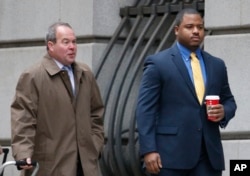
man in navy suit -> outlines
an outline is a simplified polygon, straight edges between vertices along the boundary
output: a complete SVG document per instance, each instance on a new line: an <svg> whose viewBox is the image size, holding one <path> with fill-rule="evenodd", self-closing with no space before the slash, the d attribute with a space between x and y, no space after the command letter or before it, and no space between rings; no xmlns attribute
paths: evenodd
<svg viewBox="0 0 250 176"><path fill-rule="evenodd" d="M144 64L144 70L139 92L138 103L136 113L137 124L139 133L140 155L143 157L146 170L153 175L162 176L221 176L222 172L225 168L223 150L221 140L219 127L225 128L229 121L234 117L236 110L236 103L229 86L227 72L224 61L200 49L200 45L204 38L204 22L201 15L195 9L183 9L176 17L175 33L177 42L170 48L153 55L147 57ZM198 98L195 90L193 74L190 56L191 52L195 53L199 61L205 90L201 102ZM208 112L203 98L207 95L219 95L221 102L217 105L213 105ZM206 115L212 115L216 117L209 120Z"/></svg>

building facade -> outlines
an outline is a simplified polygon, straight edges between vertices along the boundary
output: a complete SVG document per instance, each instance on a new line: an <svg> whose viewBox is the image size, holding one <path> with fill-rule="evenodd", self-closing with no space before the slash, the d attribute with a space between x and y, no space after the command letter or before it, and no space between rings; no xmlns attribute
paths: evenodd
<svg viewBox="0 0 250 176"><path fill-rule="evenodd" d="M71 24L77 36L78 44L78 51L77 60L87 63L97 73L111 40L114 39L115 33L125 18L121 16L121 10L125 7L143 6L152 5L154 1L119 0L78 0L72 1L53 0L34 1L24 0L20 1L10 0L0 0L0 75L1 79L0 86L0 143L8 148L10 144L10 105L14 94L16 83L21 72L30 65L41 59L46 51L44 40L47 29L49 25L56 21L63 21ZM248 94L250 97L250 84L248 79L250 60L248 54L250 43L250 20L249 16L250 0L236 0L171 1L164 0L160 1L155 1L156 5L163 5L167 3L203 3L205 24L206 28L209 32L204 41L204 49L212 54L222 58L226 62L231 88L237 102L238 108L236 116L230 123L227 128L221 130L225 157L226 169L223 175L229 175L229 163L231 159L250 159L250 122L249 118L250 110L248 100ZM119 63L116 59L123 55L123 51L129 31L136 22L136 16L131 24L125 25L119 38L114 46L110 46L113 52L109 56L111 61L107 61L106 66L102 71L106 74L98 73L102 76L98 79L103 95L107 90L107 80ZM113 127L115 132L121 126L126 129L130 122L126 117L119 119L114 119L109 115L112 114L112 106L107 106L107 116L105 116L105 134L108 142L110 124L115 120ZM120 130L121 145L126 144L129 134L124 134ZM137 98L136 91L130 91L128 102ZM107 169L107 172L116 172L107 167L113 161L104 163L103 167ZM125 110L128 117L134 115L129 110L134 108L128 106ZM13 175L18 172L13 169L6 171L5 175ZM127 165L126 160L118 160L118 168L122 170L119 165ZM139 79L135 79L133 83L138 84ZM116 78L113 82L119 83L120 80ZM111 98L108 102L110 104L114 103ZM12 160L11 153L7 160ZM124 54L125 59L131 56ZM124 94L122 90L118 91L119 94ZM130 84L123 80L123 84ZM132 47L126 50L133 51ZM134 35L139 39L139 34ZM115 148L113 154L117 154ZM155 22L159 24L161 20ZM123 64L128 64L124 60ZM130 106L134 106L132 102ZM125 149L125 153L129 151Z"/></svg>

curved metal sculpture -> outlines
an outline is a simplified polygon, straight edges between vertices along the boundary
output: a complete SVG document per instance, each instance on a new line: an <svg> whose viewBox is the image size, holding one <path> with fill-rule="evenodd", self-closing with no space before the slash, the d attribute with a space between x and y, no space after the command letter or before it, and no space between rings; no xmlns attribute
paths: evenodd
<svg viewBox="0 0 250 176"><path fill-rule="evenodd" d="M103 54L99 64L95 72L97 81L103 80L105 76L105 86L101 85L103 98L106 108L104 119L106 142L100 164L102 170L103 176L130 176L132 175L141 176L145 175L141 168L141 163L138 152L138 137L136 129L135 114L134 115L137 98L137 91L139 88L139 83L142 72L143 59L148 55L159 51L171 45L176 40L173 32L175 16L178 11L185 7L193 7L200 11L204 11L204 0L148 0L146 1L138 1L135 6L122 8L120 12L122 19L117 29L112 37ZM119 56L114 58L113 53Z"/></svg>

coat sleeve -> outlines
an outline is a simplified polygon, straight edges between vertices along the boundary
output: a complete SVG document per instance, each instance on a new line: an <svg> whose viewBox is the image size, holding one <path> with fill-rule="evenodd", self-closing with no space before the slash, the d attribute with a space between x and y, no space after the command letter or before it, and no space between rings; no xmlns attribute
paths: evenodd
<svg viewBox="0 0 250 176"><path fill-rule="evenodd" d="M104 110L104 106L101 95L99 89L98 85L93 74L92 73L92 77L91 102L91 112L92 128L92 132L94 144L97 150L97 151L101 152L102 148L104 144L104 135L103 120Z"/></svg>
<svg viewBox="0 0 250 176"><path fill-rule="evenodd" d="M31 78L31 74L23 73L20 77L17 84L16 88L16 92L13 101L11 105L11 142L13 157L17 160L24 159L28 157L32 157L34 145L34 138L36 131L36 118L37 104L38 96L35 88L34 83Z"/></svg>

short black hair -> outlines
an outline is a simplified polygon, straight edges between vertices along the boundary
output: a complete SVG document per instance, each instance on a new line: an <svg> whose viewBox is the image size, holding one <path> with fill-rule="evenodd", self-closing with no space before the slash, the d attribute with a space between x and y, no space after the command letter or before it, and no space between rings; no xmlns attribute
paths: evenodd
<svg viewBox="0 0 250 176"><path fill-rule="evenodd" d="M185 8L181 10L177 15L175 21L176 26L179 26L181 23L183 19L183 16L186 14L196 14L201 16L202 18L202 16L196 9L192 8Z"/></svg>

